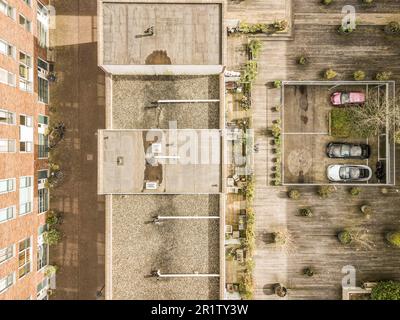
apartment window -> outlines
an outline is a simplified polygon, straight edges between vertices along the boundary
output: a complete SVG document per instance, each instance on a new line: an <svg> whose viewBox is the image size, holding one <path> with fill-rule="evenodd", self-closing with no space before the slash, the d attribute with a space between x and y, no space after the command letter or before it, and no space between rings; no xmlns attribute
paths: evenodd
<svg viewBox="0 0 400 320"><path fill-rule="evenodd" d="M15 148L15 140L7 139L0 139L0 153L12 153L16 151Z"/></svg>
<svg viewBox="0 0 400 320"><path fill-rule="evenodd" d="M3 248L0 249L0 264L9 260L14 257L14 244L12 244L7 247Z"/></svg>
<svg viewBox="0 0 400 320"><path fill-rule="evenodd" d="M38 1L37 14L37 25L38 41L40 46L43 47L47 47L48 45L48 41L49 21L49 12L47 8L42 4Z"/></svg>
<svg viewBox="0 0 400 320"><path fill-rule="evenodd" d="M6 70L0 68L0 83L3 83L12 86L16 87L16 75Z"/></svg>
<svg viewBox="0 0 400 320"><path fill-rule="evenodd" d="M9 207L0 209L0 223L5 222L11 220L15 217L15 206L11 206ZM0 262L1 264L1 260Z"/></svg>
<svg viewBox="0 0 400 320"><path fill-rule="evenodd" d="M19 69L19 86L21 90L31 92L32 90L32 80L33 76L32 63L32 58L28 55L20 51L19 56L19 62L20 60Z"/></svg>
<svg viewBox="0 0 400 320"><path fill-rule="evenodd" d="M47 291L49 287L49 279L50 278L46 277L37 285L37 300L48 300L48 296Z"/></svg>
<svg viewBox="0 0 400 320"><path fill-rule="evenodd" d="M33 150L33 120L32 116L20 115L20 152L32 152Z"/></svg>
<svg viewBox="0 0 400 320"><path fill-rule="evenodd" d="M16 15L15 12L15 8L14 8L8 4L5 0L0 0L0 12L1 12L14 20L15 20Z"/></svg>
<svg viewBox="0 0 400 320"><path fill-rule="evenodd" d="M4 179L0 180L0 194L11 192L15 191L15 179L13 178L9 179Z"/></svg>
<svg viewBox="0 0 400 320"><path fill-rule="evenodd" d="M15 46L12 45L5 41L0 39L0 53L2 54L10 57L15 58L16 53L16 49Z"/></svg>
<svg viewBox="0 0 400 320"><path fill-rule="evenodd" d="M33 182L32 184L33 177L29 176L25 176L27 177L20 177L20 187L19 191L20 203L19 214L22 215L29 213L32 211L33 194Z"/></svg>
<svg viewBox="0 0 400 320"><path fill-rule="evenodd" d="M15 280L15 272L11 273L7 276L5 277L0 279L0 293L2 293L4 292L10 287L14 284Z"/></svg>
<svg viewBox="0 0 400 320"><path fill-rule="evenodd" d="M43 239L43 235L48 229L47 224L44 224L39 226L38 231L38 242L37 263L37 269L38 271L42 269L46 266L48 265L48 261L49 249L48 245L44 243ZM38 289L38 292L42 290Z"/></svg>
<svg viewBox="0 0 400 320"><path fill-rule="evenodd" d="M38 171L38 210L39 214L47 211L49 207L49 190L45 186L48 176L48 170L42 170Z"/></svg>
<svg viewBox="0 0 400 320"><path fill-rule="evenodd" d="M39 101L44 103L48 104L49 100L49 89L48 80L39 75L38 78L38 97Z"/></svg>
<svg viewBox="0 0 400 320"><path fill-rule="evenodd" d="M38 157L41 158L48 158L49 147L49 143L48 136L46 133L48 126L49 121L47 116L41 115L39 115L38 118Z"/></svg>
<svg viewBox="0 0 400 320"><path fill-rule="evenodd" d="M0 109L0 124L4 124L15 125L16 123L16 117L14 112L11 112L7 110Z"/></svg>
<svg viewBox="0 0 400 320"><path fill-rule="evenodd" d="M31 26L31 21L24 17L23 15L19 14L19 24L23 27L24 27L26 31L31 32L31 30L32 24Z"/></svg>
<svg viewBox="0 0 400 320"><path fill-rule="evenodd" d="M29 237L24 240L20 242L19 241L18 250L18 277L19 279L23 277L31 271L31 237Z"/></svg>

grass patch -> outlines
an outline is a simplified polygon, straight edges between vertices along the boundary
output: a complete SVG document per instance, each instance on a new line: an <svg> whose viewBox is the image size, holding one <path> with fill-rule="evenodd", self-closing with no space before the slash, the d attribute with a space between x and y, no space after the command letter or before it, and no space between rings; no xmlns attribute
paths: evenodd
<svg viewBox="0 0 400 320"><path fill-rule="evenodd" d="M331 124L331 130L330 134L335 137L344 138L346 138L350 136L352 132L352 126L349 114L349 110L345 108L336 108L331 110L330 114Z"/></svg>

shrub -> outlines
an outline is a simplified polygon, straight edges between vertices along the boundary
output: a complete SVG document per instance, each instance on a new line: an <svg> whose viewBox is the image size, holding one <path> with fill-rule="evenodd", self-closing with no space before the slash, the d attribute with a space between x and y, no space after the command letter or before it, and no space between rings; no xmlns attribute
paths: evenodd
<svg viewBox="0 0 400 320"><path fill-rule="evenodd" d="M278 32L282 32L286 30L287 30L288 26L288 21L286 20L276 20L272 25L274 31Z"/></svg>
<svg viewBox="0 0 400 320"><path fill-rule="evenodd" d="M352 196L358 196L361 192L362 191L361 188L357 187L351 187L349 191Z"/></svg>
<svg viewBox="0 0 400 320"><path fill-rule="evenodd" d="M336 191L336 187L334 186L328 185L324 185L326 186L320 186L317 193L323 199L324 199L328 198L330 194L334 193Z"/></svg>
<svg viewBox="0 0 400 320"><path fill-rule="evenodd" d="M334 1L332 0L321 0L321 3L324 5L329 5Z"/></svg>
<svg viewBox="0 0 400 320"><path fill-rule="evenodd" d="M366 204L360 207L360 211L364 214L366 218L368 218L373 214L373 210L372 207Z"/></svg>
<svg viewBox="0 0 400 320"><path fill-rule="evenodd" d="M300 199L300 195L301 195L299 191L297 189L293 189L289 191L288 196L289 198L293 200L297 200Z"/></svg>
<svg viewBox="0 0 400 320"><path fill-rule="evenodd" d="M309 62L308 61L307 57L303 56L300 56L297 61L299 65L305 65Z"/></svg>
<svg viewBox="0 0 400 320"><path fill-rule="evenodd" d="M256 39L252 39L248 44L248 48L252 59L257 59L262 48L262 43L260 40Z"/></svg>
<svg viewBox="0 0 400 320"><path fill-rule="evenodd" d="M346 245L351 243L353 239L352 235L349 231L345 230L340 232L339 232L337 236L339 240L342 244Z"/></svg>
<svg viewBox="0 0 400 320"><path fill-rule="evenodd" d="M256 77L258 72L257 69L257 62L254 60L250 60L246 62L244 71L242 72L240 81L243 83L250 83L250 84L254 81Z"/></svg>
<svg viewBox="0 0 400 320"><path fill-rule="evenodd" d="M248 182L245 188L245 194L247 202L252 202L254 198L255 187L255 183L254 180L252 180Z"/></svg>
<svg viewBox="0 0 400 320"><path fill-rule="evenodd" d="M274 88L278 88L278 89L282 87L282 81L280 80L275 80L273 83Z"/></svg>
<svg viewBox="0 0 400 320"><path fill-rule="evenodd" d="M308 276L311 277L314 275L314 270L310 267L308 267L303 270L303 274Z"/></svg>
<svg viewBox="0 0 400 320"><path fill-rule="evenodd" d="M371 295L371 299L374 300L400 300L400 282L390 281L380 281L377 285L372 288Z"/></svg>
<svg viewBox="0 0 400 320"><path fill-rule="evenodd" d="M400 23L395 21L391 21L393 22L390 22L385 26L384 31L388 34L396 34L394 35L400 34Z"/></svg>
<svg viewBox="0 0 400 320"><path fill-rule="evenodd" d="M251 105L251 102L249 97L245 95L243 95L240 101L240 106L245 110L246 110L250 109Z"/></svg>
<svg viewBox="0 0 400 320"><path fill-rule="evenodd" d="M397 247L400 247L400 231L395 231L397 232L390 232L386 234L386 238L389 243Z"/></svg>
<svg viewBox="0 0 400 320"><path fill-rule="evenodd" d="M61 233L56 229L53 228L48 231L44 232L43 237L45 243L49 245L57 245L61 238Z"/></svg>
<svg viewBox="0 0 400 320"><path fill-rule="evenodd" d="M46 215L46 224L50 226L51 227L58 224L59 222L59 213L54 210L49 210Z"/></svg>
<svg viewBox="0 0 400 320"><path fill-rule="evenodd" d="M400 131L396 131L398 132L395 132L394 137L395 142L396 144L400 144Z"/></svg>
<svg viewBox="0 0 400 320"><path fill-rule="evenodd" d="M362 81L364 80L366 76L364 71L360 70L359 70L355 72L354 71L353 78L354 76L354 80L358 81Z"/></svg>
<svg viewBox="0 0 400 320"><path fill-rule="evenodd" d="M281 133L281 125L280 121L277 121L277 122L273 124L271 129L273 137L278 138L276 137L280 137Z"/></svg>
<svg viewBox="0 0 400 320"><path fill-rule="evenodd" d="M253 292L254 288L253 281L252 273L250 272L244 272L240 278L239 283L239 292L243 299L247 300L251 300L253 297Z"/></svg>
<svg viewBox="0 0 400 320"><path fill-rule="evenodd" d="M333 79L337 76L337 72L336 72L332 69L327 69L324 74L325 79L329 80Z"/></svg>
<svg viewBox="0 0 400 320"><path fill-rule="evenodd" d="M58 271L58 267L53 265L48 265L45 270L44 273L46 277L50 277L54 276L57 272Z"/></svg>
<svg viewBox="0 0 400 320"><path fill-rule="evenodd" d="M372 4L374 0L363 0L361 1L365 4Z"/></svg>
<svg viewBox="0 0 400 320"><path fill-rule="evenodd" d="M382 72L380 72L376 74L376 80L381 81L386 81L390 80L391 76L392 76L392 72L384 71Z"/></svg>
<svg viewBox="0 0 400 320"><path fill-rule="evenodd" d="M312 217L312 210L308 208L303 208L299 210L300 215L306 217Z"/></svg>
<svg viewBox="0 0 400 320"><path fill-rule="evenodd" d="M339 34L348 34L352 33L355 29L352 28L348 26L349 27L343 27L345 26L341 25L337 28L339 29L337 30Z"/></svg>

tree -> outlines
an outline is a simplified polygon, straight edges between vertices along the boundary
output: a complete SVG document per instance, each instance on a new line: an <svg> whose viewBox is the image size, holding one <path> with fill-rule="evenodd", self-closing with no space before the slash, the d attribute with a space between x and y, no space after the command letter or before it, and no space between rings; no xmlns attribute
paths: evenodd
<svg viewBox="0 0 400 320"><path fill-rule="evenodd" d="M53 228L48 231L44 232L43 236L44 240L45 243L49 245L57 245L61 238L61 234L58 230Z"/></svg>
<svg viewBox="0 0 400 320"><path fill-rule="evenodd" d="M388 232L390 233L386 234L386 238L389 243L397 247L400 247L400 231L396 231L398 232Z"/></svg>
<svg viewBox="0 0 400 320"><path fill-rule="evenodd" d="M374 94L370 93L366 98L366 101L362 107L354 107L348 110L349 121L352 125L352 128L355 132L358 135L366 138L372 135L378 135L381 131L386 129L387 124L389 124L389 130L392 130L400 124L400 108L399 99L387 98L383 95Z"/></svg>
<svg viewBox="0 0 400 320"><path fill-rule="evenodd" d="M382 281L372 288L371 297L372 300L400 300L400 282L390 281Z"/></svg>

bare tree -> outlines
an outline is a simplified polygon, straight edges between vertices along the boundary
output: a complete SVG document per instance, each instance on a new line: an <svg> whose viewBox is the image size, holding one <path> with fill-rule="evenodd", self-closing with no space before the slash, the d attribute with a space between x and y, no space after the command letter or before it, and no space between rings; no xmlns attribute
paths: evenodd
<svg viewBox="0 0 400 320"><path fill-rule="evenodd" d="M348 109L348 113L352 127L358 135L365 137L378 134L387 128L390 130L396 129L400 124L400 106L399 99L388 98L383 94L372 93L370 92L366 98L366 102L363 106L351 108Z"/></svg>

